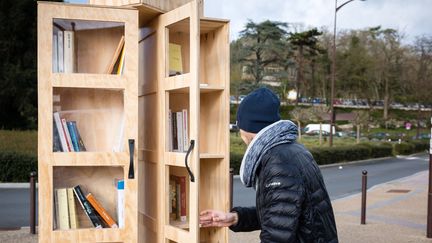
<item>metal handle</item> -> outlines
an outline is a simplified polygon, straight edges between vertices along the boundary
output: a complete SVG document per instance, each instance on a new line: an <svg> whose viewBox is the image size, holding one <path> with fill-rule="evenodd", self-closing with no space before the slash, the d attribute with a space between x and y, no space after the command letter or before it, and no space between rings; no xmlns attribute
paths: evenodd
<svg viewBox="0 0 432 243"><path fill-rule="evenodd" d="M130 162L128 176L129 179L134 179L134 139L129 139L129 146L130 158Z"/></svg>
<svg viewBox="0 0 432 243"><path fill-rule="evenodd" d="M185 156L185 165L190 177L191 182L194 182L195 180L193 173L189 167L188 164L188 157L192 150L193 150L195 143L195 142L196 141L192 140L191 139L189 148Z"/></svg>

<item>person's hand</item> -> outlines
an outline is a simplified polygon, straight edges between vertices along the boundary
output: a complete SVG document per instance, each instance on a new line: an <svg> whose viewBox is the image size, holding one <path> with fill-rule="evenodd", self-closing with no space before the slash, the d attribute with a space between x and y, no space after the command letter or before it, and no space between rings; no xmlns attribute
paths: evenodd
<svg viewBox="0 0 432 243"><path fill-rule="evenodd" d="M237 213L233 212L226 213L221 211L215 210L205 210L200 213L200 223L201 227L229 227L229 226L237 224L238 220L238 216Z"/></svg>

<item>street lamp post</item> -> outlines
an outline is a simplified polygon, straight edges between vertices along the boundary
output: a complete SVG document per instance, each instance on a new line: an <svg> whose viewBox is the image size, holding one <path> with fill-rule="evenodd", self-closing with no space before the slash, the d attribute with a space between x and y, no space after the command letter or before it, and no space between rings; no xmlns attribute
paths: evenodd
<svg viewBox="0 0 432 243"><path fill-rule="evenodd" d="M339 1L335 0L334 24L333 42L332 53L332 63L331 84L331 97L330 102L331 118L330 116L331 123L330 121L331 126L329 140L329 145L332 146L333 144L333 129L335 125L335 116L336 118L334 107L335 86L336 66L336 29L337 17L337 13L342 7L351 2L356 0L349 0L338 6L338 2ZM367 1L365 0L359 0L362 1Z"/></svg>

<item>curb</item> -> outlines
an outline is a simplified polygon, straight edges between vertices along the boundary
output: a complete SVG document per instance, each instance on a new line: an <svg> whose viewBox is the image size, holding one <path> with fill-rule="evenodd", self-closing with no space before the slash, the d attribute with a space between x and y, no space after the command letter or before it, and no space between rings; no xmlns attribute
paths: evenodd
<svg viewBox="0 0 432 243"><path fill-rule="evenodd" d="M26 189L30 188L30 183L0 183L0 189ZM36 188L38 188L38 183L36 183Z"/></svg>

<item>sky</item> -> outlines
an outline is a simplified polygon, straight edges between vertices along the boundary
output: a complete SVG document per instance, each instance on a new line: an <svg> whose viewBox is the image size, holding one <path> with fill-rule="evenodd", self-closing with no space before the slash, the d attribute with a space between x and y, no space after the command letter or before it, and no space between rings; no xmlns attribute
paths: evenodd
<svg viewBox="0 0 432 243"><path fill-rule="evenodd" d="M334 10L335 4L334 0L204 0L204 16L209 17L222 18L230 20L230 40L238 38L238 33L242 30L249 19L257 23L267 20L300 24L306 30L312 27L325 27L331 31L333 30L334 18ZM405 42L409 43L413 41L416 36L425 35L432 36L432 0L368 0L364 1L356 0L342 7L337 14L337 31L353 29L361 29L378 26L396 29L404 33L406 37ZM71 2L86 2L86 0L68 0ZM347 0L338 0L338 6L346 1Z"/></svg>

